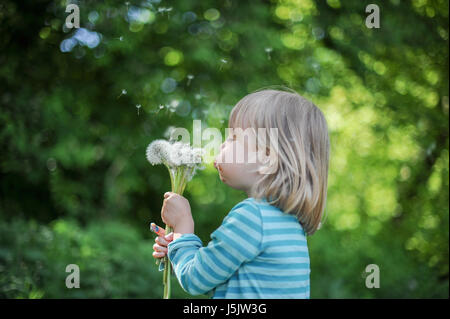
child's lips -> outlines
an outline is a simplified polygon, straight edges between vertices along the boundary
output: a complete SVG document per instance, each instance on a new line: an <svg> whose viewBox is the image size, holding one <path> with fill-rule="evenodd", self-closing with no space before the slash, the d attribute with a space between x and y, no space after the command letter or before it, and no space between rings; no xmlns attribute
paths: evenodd
<svg viewBox="0 0 450 319"><path fill-rule="evenodd" d="M214 167L218 170L219 174L219 176L223 182L225 180L223 176L222 177L223 172L222 168L218 165L216 161L214 161Z"/></svg>
<svg viewBox="0 0 450 319"><path fill-rule="evenodd" d="M214 161L214 167L220 172L222 172L222 168L220 166L217 162L218 161Z"/></svg>

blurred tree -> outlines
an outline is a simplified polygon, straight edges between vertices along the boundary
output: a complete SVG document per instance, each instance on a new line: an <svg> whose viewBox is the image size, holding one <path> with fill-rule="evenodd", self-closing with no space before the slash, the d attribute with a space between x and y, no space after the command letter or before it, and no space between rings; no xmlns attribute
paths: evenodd
<svg viewBox="0 0 450 319"><path fill-rule="evenodd" d="M170 126L192 129L192 119L202 119L202 127L226 128L229 111L238 100L255 89L275 84L288 85L323 109L329 125L332 146L326 219L323 229L309 239L312 273L312 297L333 298L448 297L448 193L449 169L448 136L448 2L443 0L385 1L380 5L381 29L368 29L365 25L365 3L356 0L239 2L235 0L191 2L151 0L125 3L118 1L80 1L81 29L66 29L65 1L26 1L19 3L7 0L0 4L0 212L0 295L8 297L160 297L160 279L151 256L152 237L147 228L150 220L163 225L159 215L164 192L171 188L165 168L151 165L145 160L145 148L152 140L164 137ZM189 183L185 195L190 200L198 234L206 244L212 231L218 227L230 208L246 196L224 186L210 164ZM61 285L66 263L75 259L84 264L91 289L72 295ZM366 289L364 268L372 262L381 266L381 289ZM115 257L94 258L82 252L94 250L101 255L115 252L114 243L125 240ZM95 286L100 271L108 271L119 279L115 284L106 278L100 286ZM66 248L44 242L47 235L60 237ZM133 275L150 286L134 285ZM125 262L136 253L136 267ZM70 240L72 226L81 234ZM21 236L36 238L18 245ZM84 240L99 243L85 249ZM59 272L59 276L49 277L45 274Z"/></svg>

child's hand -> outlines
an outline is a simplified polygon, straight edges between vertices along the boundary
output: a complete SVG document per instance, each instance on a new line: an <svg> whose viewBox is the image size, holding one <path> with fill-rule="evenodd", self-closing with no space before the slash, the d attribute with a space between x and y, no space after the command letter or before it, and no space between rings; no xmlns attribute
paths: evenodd
<svg viewBox="0 0 450 319"><path fill-rule="evenodd" d="M176 233L193 233L194 229L194 224L191 212L190 204L186 198L178 194L171 192L166 192L164 195L165 198L161 212L161 216L164 223L172 227L175 234Z"/></svg>
<svg viewBox="0 0 450 319"><path fill-rule="evenodd" d="M167 246L172 240L173 242L173 233L171 233L166 236L165 235L165 230L161 227L158 226L153 223L151 225L151 230L159 236L155 238L155 242L156 242L153 246L153 248L155 252L151 255L155 258L159 259L165 257L167 253Z"/></svg>

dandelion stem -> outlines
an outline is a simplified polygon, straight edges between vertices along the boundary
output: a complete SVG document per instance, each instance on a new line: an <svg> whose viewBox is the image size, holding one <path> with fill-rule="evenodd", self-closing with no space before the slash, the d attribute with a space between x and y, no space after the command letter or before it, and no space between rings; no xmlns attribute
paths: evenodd
<svg viewBox="0 0 450 319"><path fill-rule="evenodd" d="M163 276L164 293L163 298L166 299L170 299L171 287L171 283L170 278L171 280L171 263L166 253L166 255L164 258L165 266ZM172 228L170 226L166 225L166 234L168 234L172 232Z"/></svg>
<svg viewBox="0 0 450 319"><path fill-rule="evenodd" d="M175 168L169 168L169 173L171 180L171 184L172 192L182 195L184 189L183 184L184 177L183 179L184 172L187 170L179 166ZM164 258L165 265L163 277L164 292L163 297L165 299L170 299L171 289L171 268L172 266L167 254ZM174 230L168 225L166 225L165 232L167 234L171 233Z"/></svg>
<svg viewBox="0 0 450 319"><path fill-rule="evenodd" d="M188 182L189 182L198 166L197 164L202 155L201 153L201 149L195 149L175 143L170 143L164 140L156 140L149 144L146 151L147 160L153 165L158 164L164 164L169 172L172 192L177 194L182 195ZM157 264L164 262L164 266L163 280L164 290L163 299L170 299L171 289L171 281L172 265L167 254L163 259L157 259ZM173 228L166 224L165 229L166 234L173 232ZM190 160L195 156L195 164ZM127 94L125 90L123 90L123 94ZM137 107L139 112L140 105L135 107Z"/></svg>

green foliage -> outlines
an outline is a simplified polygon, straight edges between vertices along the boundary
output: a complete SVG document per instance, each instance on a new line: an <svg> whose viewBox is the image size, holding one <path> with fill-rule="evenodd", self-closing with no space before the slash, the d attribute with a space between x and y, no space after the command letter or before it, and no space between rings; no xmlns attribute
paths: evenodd
<svg viewBox="0 0 450 319"><path fill-rule="evenodd" d="M135 229L124 223L116 221L93 221L87 228L82 228L76 221L59 219L52 222L48 227L32 221L17 220L11 223L0 223L0 285L1 289L0 297L5 298L160 298L163 290L161 274L154 263L152 246L154 242L142 238ZM64 271L69 264L77 264L80 270L80 288L68 289L65 284L66 277L70 274ZM190 296L183 291L175 279L172 283L174 298L186 298Z"/></svg>
<svg viewBox="0 0 450 319"><path fill-rule="evenodd" d="M6 0L0 6L0 52L0 296L13 298L106 297L161 298L162 278L151 256L153 241L147 225L151 220L162 226L160 211L164 192L170 190L170 181L166 168L150 165L145 158L145 147L154 139L163 138L168 127L184 127L192 132L192 119L201 119L202 128L217 127L224 131L231 108L241 98L256 89L275 84L288 85L323 109L329 127L331 146L328 197L324 227L309 239L312 273L311 298L369 298L448 297L449 269L449 161L448 0L384 1L380 5L381 29L365 28L365 3L357 0L243 2L237 0L189 2L130 1L128 8L122 1L79 1L82 28L101 34L99 45L91 48L79 44L68 50L61 44L74 36L76 30L65 30L65 2L44 0L18 2ZM211 164L188 184L184 195L190 200L196 231L205 245L230 209L246 196L222 184ZM65 289L66 264L80 264L82 289ZM381 267L380 289L366 289L364 267L373 263ZM174 297L189 298L174 280ZM171 12L160 13L158 7L173 7Z"/></svg>

